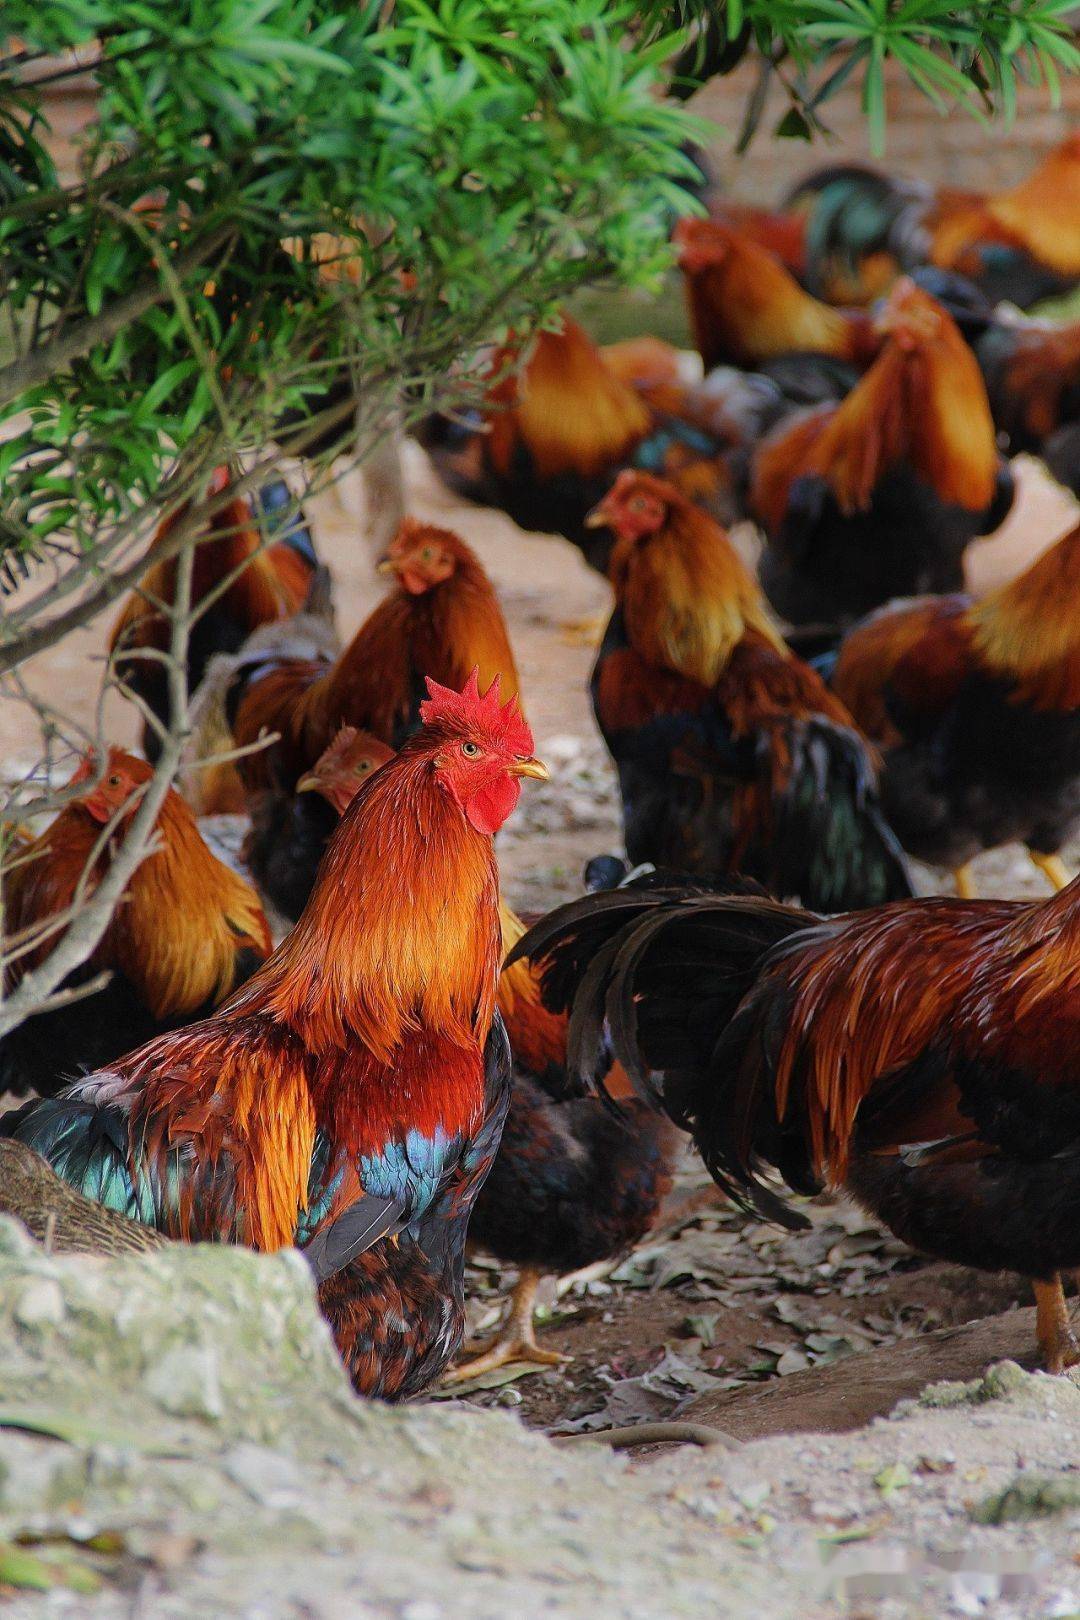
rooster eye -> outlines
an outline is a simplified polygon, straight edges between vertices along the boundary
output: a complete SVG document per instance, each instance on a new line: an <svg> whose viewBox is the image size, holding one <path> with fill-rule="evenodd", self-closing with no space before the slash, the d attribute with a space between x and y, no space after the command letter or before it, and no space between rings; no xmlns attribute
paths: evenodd
<svg viewBox="0 0 1080 1620"><path fill-rule="evenodd" d="M477 757L481 751L480 747L474 742L462 742L462 751L467 757L472 758Z"/></svg>
<svg viewBox="0 0 1080 1620"><path fill-rule="evenodd" d="M357 775L363 775L369 770L369 762L365 760L357 763L355 770Z"/></svg>
<svg viewBox="0 0 1080 1620"><path fill-rule="evenodd" d="M631 499L631 509L637 511L645 511L646 503L643 497L639 496Z"/></svg>
<svg viewBox="0 0 1080 1620"><path fill-rule="evenodd" d="M432 547L426 547L422 549L420 556L422 562L429 563L433 560L434 554Z"/></svg>
<svg viewBox="0 0 1080 1620"><path fill-rule="evenodd" d="M112 788L118 788L121 784L121 779L119 775L113 775L108 778L107 785Z"/></svg>

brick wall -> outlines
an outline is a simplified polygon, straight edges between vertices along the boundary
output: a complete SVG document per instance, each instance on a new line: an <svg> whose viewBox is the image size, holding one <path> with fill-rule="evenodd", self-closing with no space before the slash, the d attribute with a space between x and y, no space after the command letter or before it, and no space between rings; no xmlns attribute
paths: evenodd
<svg viewBox="0 0 1080 1620"><path fill-rule="evenodd" d="M900 73L892 72L888 80L886 150L882 160L872 159L857 90L846 89L822 111L836 139L806 142L773 140L770 133L786 106L782 89L773 83L764 117L751 148L742 158L732 156L733 139L741 124L746 98L757 74L746 63L728 78L712 81L693 101L692 110L727 128L710 147L719 175L736 199L764 206L778 201L789 186L813 168L842 161L878 162L891 172L956 187L989 190L1010 186L1028 174L1040 157L1080 124L1080 77L1064 80L1061 110L1051 111L1046 88L1021 87L1015 124L1009 129L996 122L987 128L970 115L956 109L944 118Z"/></svg>

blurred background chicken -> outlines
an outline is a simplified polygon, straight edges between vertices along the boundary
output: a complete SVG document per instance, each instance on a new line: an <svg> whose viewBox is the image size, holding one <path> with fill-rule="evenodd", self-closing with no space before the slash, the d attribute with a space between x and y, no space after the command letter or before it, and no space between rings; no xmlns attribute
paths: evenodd
<svg viewBox="0 0 1080 1620"><path fill-rule="evenodd" d="M1068 880L1059 852L1080 826L1080 531L1078 527L1048 550L1020 576L976 603L960 595L894 603L851 631L842 644L832 680L833 689L883 751L882 803L891 825L910 854L953 871L959 894L974 892L968 864L979 852L1016 840L1025 844L1035 863L1059 889Z"/></svg>
<svg viewBox="0 0 1080 1620"><path fill-rule="evenodd" d="M957 272L976 283L994 303L1006 300L1022 308L1071 290L1080 278L1080 134L1065 139L1021 184L995 194L934 188L856 165L823 168L800 182L786 198L784 210L803 220L803 258L806 284L823 297L867 304L883 292L897 275L922 263Z"/></svg>
<svg viewBox="0 0 1080 1620"><path fill-rule="evenodd" d="M976 352L985 380L994 422L1011 455L1026 451L1039 456L1054 477L1080 499L1080 321L1060 326L994 321L976 343Z"/></svg>
<svg viewBox="0 0 1080 1620"><path fill-rule="evenodd" d="M295 503L284 481L273 480L259 491L253 503L240 496L228 502L215 517L194 551L191 605L206 604L190 631L187 659L188 691L195 691L213 654L234 652L259 625L299 613L318 577L318 562L309 528L299 513L288 514ZM168 671L161 659L140 653L166 654L170 641L170 623L162 609L175 603L177 559L154 563L126 600L112 632L110 648L118 676L163 725L169 718ZM161 740L152 724L143 723L142 748L151 761L157 758ZM163 542L187 512L184 506L160 526L154 543ZM211 482L211 493L223 492L230 480L229 468L218 468ZM281 537L270 544L267 537L277 534Z"/></svg>
<svg viewBox="0 0 1080 1620"><path fill-rule="evenodd" d="M941 1258L987 1270L1015 1270L1035 1283L1042 1364L1054 1373L1079 1360L1059 1275L1080 1265L1074 1174L1080 1165L1080 1104L1076 1092L1075 934L1080 922L1080 880L1044 902L920 900L827 920L757 895L702 892L700 886L615 890L563 906L529 932L516 949L542 969L545 999L553 1011L572 1013L571 1069L587 1079L602 1075L612 1055L623 1064L640 1096L692 1131L695 1145L721 1188L741 1206L793 1228L808 1223L761 1178L771 1168L798 1194L843 1188L906 1242Z"/></svg>
<svg viewBox="0 0 1080 1620"><path fill-rule="evenodd" d="M592 517L615 534L609 569L617 603L592 678L595 717L619 771L628 857L709 876L735 870L753 875L778 895L799 895L824 909L853 908L903 896L912 892L899 846L879 812L874 755L814 670L793 655L778 633L756 582L717 525L662 480L626 471Z"/></svg>
<svg viewBox="0 0 1080 1620"><path fill-rule="evenodd" d="M702 386L678 352L654 339L630 340L601 351L571 317L562 315L560 331L539 331L524 361L513 345L497 350L489 363L489 405L478 421L429 427L425 442L442 479L455 491L503 510L524 527L559 533L579 547L592 567L605 571L607 539L586 527L585 518L622 467L638 467L665 475L692 498L729 519L735 513L739 458L780 413L781 397L777 388L731 375Z"/></svg>
<svg viewBox="0 0 1080 1620"><path fill-rule="evenodd" d="M64 979L62 988L78 988L107 971L108 983L89 994L26 1020L0 1041L0 1092L51 1094L83 1072L100 1066L164 1030L176 1029L207 1015L253 972L270 951L270 934L255 889L210 853L187 804L171 789L156 820L155 846L134 871L124 898L86 962ZM67 804L41 836L13 847L4 875L5 950L9 955L55 917L56 927L10 963L5 989L11 991L53 948L82 892L91 895L109 868L113 851L110 824L120 836L153 773L148 763L114 748L100 772L89 758L71 780L88 782L87 791Z"/></svg>
<svg viewBox="0 0 1080 1620"><path fill-rule="evenodd" d="M975 358L944 308L908 280L899 282L875 325L883 340L880 354L841 405L823 406L790 424L782 423L758 448L752 471L750 502L769 539L761 568L762 582L773 606L794 624L842 624L895 596L958 589L963 584L962 558L968 543L1000 526L1013 500L1013 477L999 453L985 387Z"/></svg>
<svg viewBox="0 0 1080 1620"><path fill-rule="evenodd" d="M393 756L393 750L367 732L344 725L310 772L301 777L291 793L281 789L267 789L252 798L250 824L242 849L243 859L260 889L283 918L295 923L309 897L330 836L351 800L369 777Z"/></svg>
<svg viewBox="0 0 1080 1620"><path fill-rule="evenodd" d="M490 581L472 550L453 532L407 518L379 570L394 578L395 589L376 607L335 662L292 657L287 649L240 663L224 695L225 711L236 743L245 747L276 731L281 740L240 760L238 770L248 792L273 787L289 789L314 766L343 723L362 729L395 748L417 729L425 676L459 688L473 669L487 685L498 674L507 700L518 696L518 678L503 616Z"/></svg>

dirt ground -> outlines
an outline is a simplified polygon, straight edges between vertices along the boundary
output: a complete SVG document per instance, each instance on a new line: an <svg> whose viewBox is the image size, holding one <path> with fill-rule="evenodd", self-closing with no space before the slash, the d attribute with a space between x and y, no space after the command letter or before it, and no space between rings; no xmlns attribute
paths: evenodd
<svg viewBox="0 0 1080 1620"><path fill-rule="evenodd" d="M721 1208L699 1166L688 1155L673 1198L674 1220L617 1267L562 1289L548 1285L541 1341L572 1358L560 1369L509 1368L450 1397L476 1404L515 1407L528 1425L561 1431L680 1415L694 1402L736 1401L768 1383L1027 1302L1016 1279L978 1277L959 1268L920 1261L845 1203L816 1204L809 1233L786 1234ZM469 507L443 490L417 447L408 444L405 459L409 510L458 529L477 549L497 586L512 633L526 706L540 753L552 767L553 782L530 791L499 842L503 880L511 902L522 912L537 912L579 892L583 864L592 854L620 848L614 779L589 709L586 685L594 651L580 627L607 610L609 591L570 545L554 537L524 534L500 514ZM333 572L339 629L347 637L380 594L367 541L362 480L354 472L309 506L318 548ZM971 586L982 592L1015 572L1074 523L1076 507L1030 460L1019 464L1022 496L1003 531L970 552ZM102 656L107 619L36 660L26 672L33 688L90 720L94 698L93 662ZM1042 881L1016 849L985 857L976 869L982 893L1038 894ZM477 1332L491 1330L514 1274L482 1260L470 1271L470 1323ZM0 762L24 770L35 754L26 712L9 703L0 713ZM134 741L133 714L117 699L108 714L110 734L121 743ZM843 1396L833 1410L817 1401L814 1422L819 1427L843 1427ZM924 888L938 887L938 875L926 872Z"/></svg>

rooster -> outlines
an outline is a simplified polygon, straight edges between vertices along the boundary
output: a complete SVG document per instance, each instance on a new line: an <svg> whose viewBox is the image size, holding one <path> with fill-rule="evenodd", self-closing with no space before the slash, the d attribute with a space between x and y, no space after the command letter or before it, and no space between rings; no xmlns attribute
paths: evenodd
<svg viewBox="0 0 1080 1620"><path fill-rule="evenodd" d="M396 1400L419 1392L440 1375L463 1332L463 1248L472 1205L497 1148L508 1098L509 1052L495 1000L501 938L493 835L517 804L522 778L547 776L514 700L501 704L497 681L481 696L474 671L461 694L430 681L420 731L360 789L331 839L312 896L295 929L252 979L209 1019L136 1050L53 1100L31 1104L8 1118L6 1132L43 1155L76 1189L175 1238L243 1243L264 1251L294 1244L304 1250L319 1283L319 1298L357 1391Z"/></svg>
<svg viewBox="0 0 1080 1620"><path fill-rule="evenodd" d="M875 761L846 711L811 668L793 655L776 630L758 586L721 529L672 487L647 475L625 472L590 520L610 526L615 536L609 569L617 603L592 677L592 698L598 724L618 768L629 859L707 874L738 870L753 875L777 894L797 894L823 909L854 908L911 893L902 855L878 808Z"/></svg>
<svg viewBox="0 0 1080 1620"><path fill-rule="evenodd" d="M728 457L748 447L781 414L779 390L733 378L709 387L688 382L675 351L651 338L599 349L576 322L563 315L561 330L539 332L523 367L515 343L497 351L490 362L488 405L483 417L463 434L448 428L441 443L428 433L427 446L443 479L458 492L505 511L524 528L559 533L580 548L591 567L605 571L607 542L588 530L584 520L621 468L633 466L664 474L697 501L729 516L735 514L737 474Z"/></svg>
<svg viewBox="0 0 1080 1620"><path fill-rule="evenodd" d="M695 341L707 370L723 363L751 369L778 357L792 354L826 356L850 369L853 378L875 357L881 341L867 312L830 308L805 291L773 253L720 221L689 218L680 221L674 236L685 281L688 308Z"/></svg>
<svg viewBox="0 0 1080 1620"><path fill-rule="evenodd" d="M258 514L247 500L238 496L216 514L194 553L191 599L194 608L220 590L192 626L187 657L188 688L193 691L201 680L214 653L234 652L259 625L298 613L318 576L318 564L309 529L297 514L274 545L266 545L259 525L270 535L278 531L292 498L283 481L275 480L263 487L256 498ZM168 677L162 657L169 651L170 625L159 604L169 607L175 601L177 559L153 563L126 601L109 639L117 673L128 688L163 725L169 720ZM161 738L148 720L143 726L143 750L151 760L157 759ZM154 543L161 544L186 514L186 506L160 525ZM219 467L212 478L211 493L219 493L229 485L229 469Z"/></svg>
<svg viewBox="0 0 1080 1620"><path fill-rule="evenodd" d="M1080 827L1080 531L1077 527L1037 559L1022 575L976 603L963 596L932 597L891 605L853 629L843 641L832 679L833 688L885 753L881 799L890 822L905 848L920 858L953 869L959 895L974 893L968 863L981 851L1018 839L1026 844L1035 863L1057 888L1068 881L1060 856L1061 847Z"/></svg>
<svg viewBox="0 0 1080 1620"><path fill-rule="evenodd" d="M259 887L280 914L290 922L296 922L308 900L329 838L352 798L374 772L393 757L393 750L366 732L344 725L310 772L299 780L292 794L270 789L255 797L251 810L251 825L243 844L243 859Z"/></svg>
<svg viewBox="0 0 1080 1620"><path fill-rule="evenodd" d="M512 956L528 956L542 971L545 999L552 1011L571 1012L571 1070L587 1079L602 1073L611 1054L623 1064L640 1095L688 1130L714 1179L741 1206L795 1229L808 1223L760 1179L771 1167L800 1195L842 1187L907 1243L940 1258L988 1270L1014 1270L1035 1281L1039 1346L1046 1369L1057 1373L1080 1357L1068 1320L1059 1274L1080 1268L1080 1239L1069 1177L1080 1158L1080 1107L1074 1102L1080 880L1039 902L916 900L828 920L758 895L707 892L681 884L587 896L552 913L521 940Z"/></svg>
<svg viewBox="0 0 1080 1620"><path fill-rule="evenodd" d="M0 1041L0 1089L22 1095L32 1089L49 1096L83 1070L100 1066L160 1032L200 1020L249 976L270 951L270 935L261 906L253 888L210 853L185 802L172 790L167 795L155 826L156 845L132 874L127 893L87 961L64 980L64 988L82 986L108 971L107 985L64 1006L31 1017ZM87 783L86 791L67 805L40 837L19 847L3 879L8 952L76 904L81 884L90 896L109 868L113 846L105 830L114 824L119 832L134 812L154 771L147 763L113 747L98 782L93 758L84 761L71 781ZM6 988L9 992L50 953L59 929L10 963Z"/></svg>
<svg viewBox="0 0 1080 1620"><path fill-rule="evenodd" d="M470 1242L520 1271L506 1321L493 1340L446 1376L448 1382L466 1381L517 1360L555 1366L567 1358L536 1344L534 1317L537 1288L544 1274L560 1275L618 1256L643 1238L654 1224L671 1183L670 1160L676 1133L649 1108L630 1096L629 1083L608 1077L620 1106L615 1112L594 1097L585 1095L566 1072L567 1019L542 1007L538 976L520 960L501 973L496 1000L508 1032L513 1058L511 1100L499 1152L477 1201L470 1227ZM524 926L504 902L502 909L503 946L508 951L524 935Z"/></svg>
<svg viewBox="0 0 1080 1620"><path fill-rule="evenodd" d="M1024 308L1072 289L1080 275L1080 136L1075 133L1048 155L1034 173L1017 186L998 194L933 189L925 184L900 180L857 165L828 168L805 179L787 198L785 208L803 221L808 284L826 297L842 282L863 288L868 302L895 275L923 263L957 272L978 284L994 304L1004 300Z"/></svg>
<svg viewBox="0 0 1080 1620"><path fill-rule="evenodd" d="M1009 453L1029 452L1041 457L1055 478L1080 498L1080 322L1059 326L1007 324L1000 320L988 328L976 347L996 427L1006 438Z"/></svg>
<svg viewBox="0 0 1080 1620"><path fill-rule="evenodd" d="M365 729L390 747L397 747L417 728L425 673L443 684L460 687L473 666L487 684L498 674L507 699L518 697L518 678L505 624L493 587L475 554L455 533L406 518L379 569L395 579L396 587L375 609L334 662L290 657L286 647L279 654L259 655L237 668L224 702L237 745L249 745L265 733L280 732L280 742L242 759L237 767L249 792L271 787L292 788L324 752L343 723Z"/></svg>
<svg viewBox="0 0 1080 1620"><path fill-rule="evenodd" d="M762 581L773 606L794 624L848 622L895 596L961 588L963 551L971 540L1000 526L1014 498L1012 474L998 454L986 392L976 360L950 317L935 300L905 279L898 283L877 323L885 340L880 355L842 404L822 407L776 429L757 449L751 476L750 503L771 541L762 563Z"/></svg>

